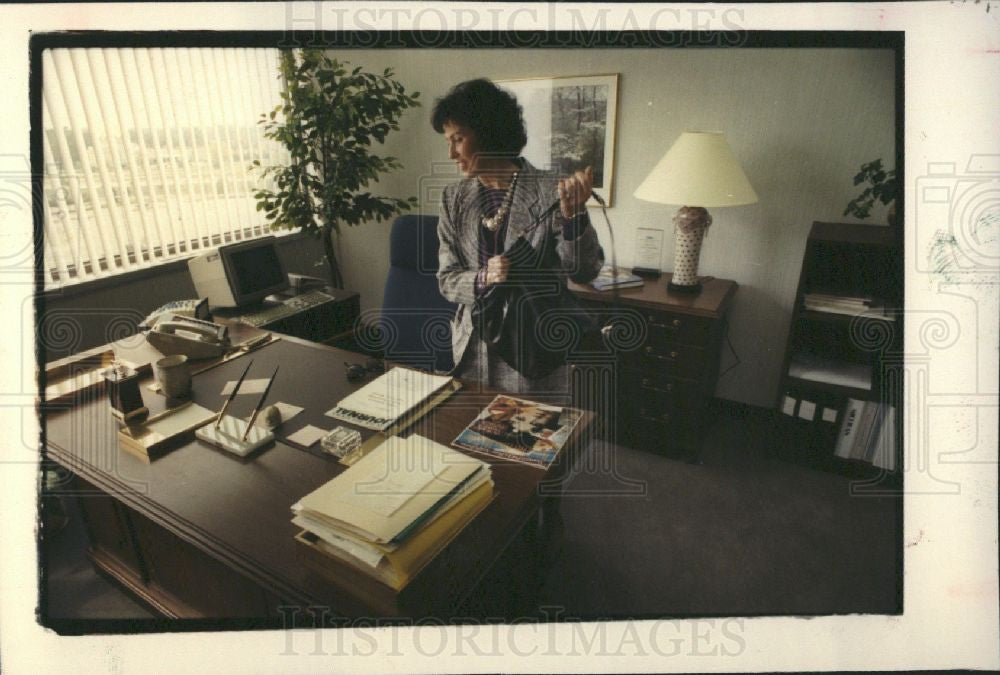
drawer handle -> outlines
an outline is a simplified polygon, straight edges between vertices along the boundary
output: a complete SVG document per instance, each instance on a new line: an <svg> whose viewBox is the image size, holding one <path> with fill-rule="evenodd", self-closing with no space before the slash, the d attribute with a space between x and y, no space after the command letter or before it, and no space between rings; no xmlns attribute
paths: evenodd
<svg viewBox="0 0 1000 675"><path fill-rule="evenodd" d="M641 380L641 385L645 387L662 390L668 392L672 392L674 387L673 383L667 383L663 385L658 385L654 383L647 377L643 377Z"/></svg>
<svg viewBox="0 0 1000 675"><path fill-rule="evenodd" d="M671 324L675 327L680 327L682 323L680 319L673 319Z"/></svg>
<svg viewBox="0 0 1000 675"><path fill-rule="evenodd" d="M662 422L669 422L670 416L668 412L664 412L659 415L651 415L648 410L644 408L640 408L639 413L642 418L653 421Z"/></svg>
<svg viewBox="0 0 1000 675"><path fill-rule="evenodd" d="M665 360L676 360L679 355L679 351L672 351L667 355L662 355L654 353L654 350L652 346L645 346L644 353L648 356L652 356L658 359Z"/></svg>

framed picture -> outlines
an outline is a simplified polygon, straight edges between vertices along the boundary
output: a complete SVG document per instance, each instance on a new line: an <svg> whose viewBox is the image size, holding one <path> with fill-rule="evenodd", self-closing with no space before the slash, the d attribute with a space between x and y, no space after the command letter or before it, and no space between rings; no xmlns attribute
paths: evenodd
<svg viewBox="0 0 1000 675"><path fill-rule="evenodd" d="M618 86L619 74L604 75L498 80L498 85L514 94L523 109L528 139L522 154L533 165L567 174L590 165L594 173L594 192L600 195L608 205L612 205Z"/></svg>

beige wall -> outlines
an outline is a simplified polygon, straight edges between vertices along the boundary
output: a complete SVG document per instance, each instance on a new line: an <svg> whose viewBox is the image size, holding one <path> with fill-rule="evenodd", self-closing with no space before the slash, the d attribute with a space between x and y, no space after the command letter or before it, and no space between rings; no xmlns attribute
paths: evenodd
<svg viewBox="0 0 1000 675"><path fill-rule="evenodd" d="M422 197L421 212L436 213L438 207L427 195L432 170L448 163L445 145L428 123L432 102L457 81L482 76L498 79L533 76L620 73L614 205L609 211L620 265L632 264L636 227L655 227L664 229L663 271L673 269L673 232L670 220L676 207L638 201L631 194L683 129L723 130L760 198L755 205L713 210L714 221L703 248L699 273L737 280L740 286L731 315L730 336L742 363L719 381L718 396L760 406L773 405L805 240L813 220L841 222L844 207L857 191L851 180L863 162L882 157L892 166L894 154L894 58L889 50L821 49L590 49L524 50L363 50L336 52L332 55L375 70L391 65L408 89L420 91L423 107L409 112L385 150L401 158L405 169L382 180L380 189L389 193ZM380 306L388 259L388 224L371 224L345 231L341 245L348 286L360 291L364 308ZM605 249L609 243L603 220L594 218ZM722 369L735 360L724 350ZM870 222L885 222L882 208Z"/></svg>

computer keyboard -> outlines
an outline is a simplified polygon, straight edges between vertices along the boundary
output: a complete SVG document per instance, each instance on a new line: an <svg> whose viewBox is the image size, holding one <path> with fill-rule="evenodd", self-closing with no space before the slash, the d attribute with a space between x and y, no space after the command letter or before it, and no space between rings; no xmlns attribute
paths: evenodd
<svg viewBox="0 0 1000 675"><path fill-rule="evenodd" d="M259 311L239 316L239 322L255 327L260 327L336 299L332 296L322 291L314 290L288 299L277 305L263 309Z"/></svg>

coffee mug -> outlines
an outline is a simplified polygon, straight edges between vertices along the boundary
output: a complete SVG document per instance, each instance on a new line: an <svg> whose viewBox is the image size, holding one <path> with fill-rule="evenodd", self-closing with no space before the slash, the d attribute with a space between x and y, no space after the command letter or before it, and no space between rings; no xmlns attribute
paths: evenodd
<svg viewBox="0 0 1000 675"><path fill-rule="evenodd" d="M187 362L187 355L170 355L156 361L154 365L155 376L165 396L172 398L182 398L187 396L191 389L191 377Z"/></svg>

